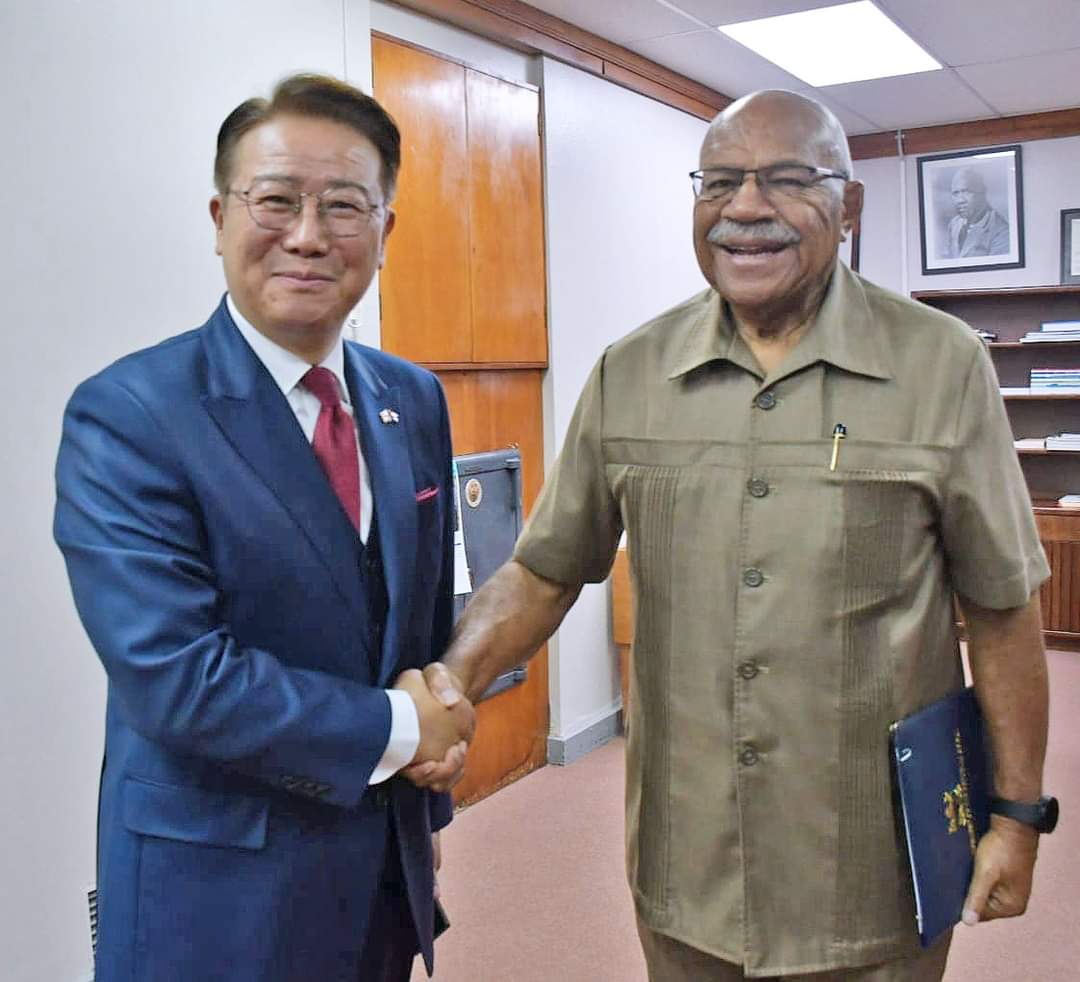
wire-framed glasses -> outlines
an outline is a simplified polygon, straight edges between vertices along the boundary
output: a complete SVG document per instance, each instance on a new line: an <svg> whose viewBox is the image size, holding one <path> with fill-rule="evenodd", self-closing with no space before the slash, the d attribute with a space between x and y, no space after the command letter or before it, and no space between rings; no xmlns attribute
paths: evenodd
<svg viewBox="0 0 1080 982"><path fill-rule="evenodd" d="M245 192L230 188L228 192L244 201L253 222L264 229L278 231L286 230L302 213L304 197L313 198L316 202L318 215L328 233L336 237L358 236L382 209L382 203L373 203L363 189L349 186L327 188L320 192L301 192L288 183L264 180L255 182Z"/></svg>
<svg viewBox="0 0 1080 982"><path fill-rule="evenodd" d="M695 197L704 201L722 201L732 198L742 186L748 174L753 174L759 188L766 197L799 197L823 181L830 179L849 180L849 175L843 172L815 166L787 163L780 163L755 169L728 168L724 167L708 168L689 172Z"/></svg>

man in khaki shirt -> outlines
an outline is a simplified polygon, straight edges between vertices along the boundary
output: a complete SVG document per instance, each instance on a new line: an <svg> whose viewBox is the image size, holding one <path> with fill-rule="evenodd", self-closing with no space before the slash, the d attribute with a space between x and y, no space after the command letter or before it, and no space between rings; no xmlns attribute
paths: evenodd
<svg viewBox="0 0 1080 982"><path fill-rule="evenodd" d="M605 579L625 528L637 601L627 792L628 867L651 980L772 978L938 980L943 972L949 937L924 953L918 949L911 887L891 811L888 723L964 684L951 601L959 593L970 633L972 668L995 748L997 794L1029 803L1040 798L1048 699L1036 589L1048 574L991 363L976 335L957 320L874 286L837 263L837 245L859 212L862 197L841 127L824 107L791 93L765 92L743 98L719 115L706 134L695 184L694 242L708 289L609 347L586 384L559 459L513 558L473 599L442 665L428 666L429 684L452 702L451 685L475 697L498 672L528 656L554 631L584 583ZM997 814L979 848L966 921L1019 914L1029 895L1038 833Z"/></svg>

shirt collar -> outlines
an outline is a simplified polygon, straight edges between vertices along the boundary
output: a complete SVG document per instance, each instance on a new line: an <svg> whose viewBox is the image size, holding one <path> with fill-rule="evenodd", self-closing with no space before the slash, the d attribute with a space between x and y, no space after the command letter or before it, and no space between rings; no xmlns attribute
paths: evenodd
<svg viewBox="0 0 1080 982"><path fill-rule="evenodd" d="M296 386L311 367L310 363L272 341L260 332L240 314L231 296L227 293L226 302L230 315L242 335L286 397ZM346 405L351 405L344 372L344 346L341 336L319 367L328 368L338 381L341 398Z"/></svg>
<svg viewBox="0 0 1080 982"><path fill-rule="evenodd" d="M890 350L884 333L874 329L873 317L859 277L838 260L821 306L813 322L782 367L782 375L788 375L820 360L853 373L883 379L892 378ZM757 371L752 356L735 329L730 310L714 290L704 293L699 317L690 325L686 340L673 365L669 378L674 379L712 361L725 360L752 371Z"/></svg>

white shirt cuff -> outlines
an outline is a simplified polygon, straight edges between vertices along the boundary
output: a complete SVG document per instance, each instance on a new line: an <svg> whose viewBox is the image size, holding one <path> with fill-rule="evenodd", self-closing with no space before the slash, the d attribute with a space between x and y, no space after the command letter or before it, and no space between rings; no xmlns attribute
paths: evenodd
<svg viewBox="0 0 1080 982"><path fill-rule="evenodd" d="M390 701L391 711L391 728L386 748L382 757L369 779L369 785L375 785L388 779L412 761L419 746L420 738L419 720L415 705L409 693L399 690L385 690Z"/></svg>

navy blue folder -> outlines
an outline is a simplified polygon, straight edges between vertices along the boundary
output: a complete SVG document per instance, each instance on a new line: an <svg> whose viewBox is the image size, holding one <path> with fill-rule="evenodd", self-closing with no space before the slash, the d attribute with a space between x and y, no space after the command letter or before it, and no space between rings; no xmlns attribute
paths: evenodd
<svg viewBox="0 0 1080 982"><path fill-rule="evenodd" d="M922 947L929 947L940 934L959 922L973 870L976 844L988 827L991 775L980 710L971 687L952 694L895 723L890 729L896 781L915 894L919 936Z"/></svg>

